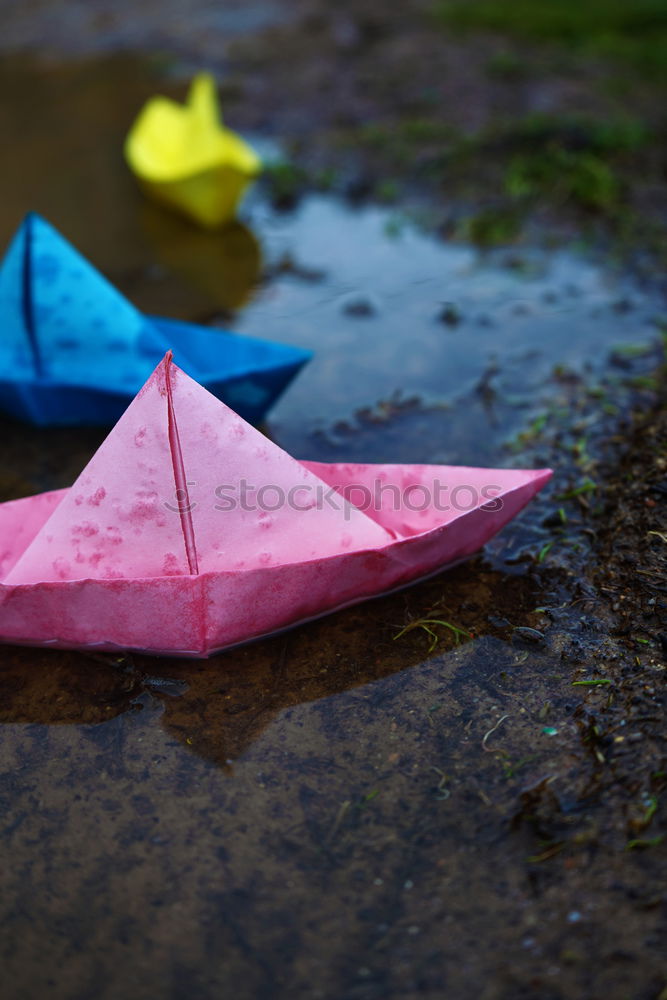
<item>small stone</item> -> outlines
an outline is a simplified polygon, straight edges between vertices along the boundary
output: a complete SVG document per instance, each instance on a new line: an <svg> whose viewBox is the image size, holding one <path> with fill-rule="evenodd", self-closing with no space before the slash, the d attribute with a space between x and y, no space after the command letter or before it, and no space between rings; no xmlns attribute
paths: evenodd
<svg viewBox="0 0 667 1000"><path fill-rule="evenodd" d="M358 318L370 318L376 314L376 310L373 304L368 299L362 298L355 298L344 304L343 311L346 315Z"/></svg>
<svg viewBox="0 0 667 1000"><path fill-rule="evenodd" d="M451 302L445 302L443 305L441 310L438 315L438 320L442 323L451 327L455 327L459 325L462 319L461 313L455 304Z"/></svg>

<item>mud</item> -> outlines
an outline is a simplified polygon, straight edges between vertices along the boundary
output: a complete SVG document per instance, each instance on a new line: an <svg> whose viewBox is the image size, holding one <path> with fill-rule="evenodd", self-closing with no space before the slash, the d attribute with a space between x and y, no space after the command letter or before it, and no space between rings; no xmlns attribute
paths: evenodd
<svg viewBox="0 0 667 1000"><path fill-rule="evenodd" d="M555 467L551 488L477 558L424 584L201 663L4 648L0 656L0 947L5 993L13 998L217 997L376 1000L420 997L665 999L665 862L665 516L664 298L652 264L638 269L549 244L565 231L587 232L590 220L566 210L535 244L484 253L413 228L404 199L384 208L350 199L401 173L394 149L339 142L369 123L388 123L447 101L452 127L482 129L520 96L526 107L612 107L590 83L610 71L595 61L585 75L523 49L529 75L497 85L482 69L502 44L488 33L457 40L436 35L425 4L330 6L309 4L215 5L146 5L130 20L123 6L68 4L64 15L45 2L5 7L0 123L9 138L0 166L2 243L29 207L43 212L141 307L314 347L318 357L273 414L267 432L302 457L325 460L428 461ZM119 157L124 131L143 98L158 88L182 94L182 77L203 60L224 71L230 123L251 130L273 159L301 149L304 174L277 196L275 177L247 203L241 225L206 237L143 203ZM69 484L103 438L100 431L40 431L1 421L2 499ZM410 176L411 191L442 221L442 197L424 176ZM479 188L445 207L450 223L487 204ZM333 170L332 193L312 194L323 169ZM433 157L433 133L421 131L422 156ZM448 624L471 634L461 642ZM631 84L638 109L643 87Z"/></svg>

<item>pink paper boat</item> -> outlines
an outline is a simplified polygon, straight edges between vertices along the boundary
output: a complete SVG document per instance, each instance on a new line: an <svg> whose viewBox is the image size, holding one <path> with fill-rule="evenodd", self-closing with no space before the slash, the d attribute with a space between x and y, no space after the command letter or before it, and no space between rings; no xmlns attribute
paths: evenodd
<svg viewBox="0 0 667 1000"><path fill-rule="evenodd" d="M404 586L470 556L516 515L549 479L551 471L494 470L442 466L322 464L296 461L176 367L168 354L160 364L71 488L0 504L0 641L22 644L104 650L132 649L162 655L201 657Z"/></svg>

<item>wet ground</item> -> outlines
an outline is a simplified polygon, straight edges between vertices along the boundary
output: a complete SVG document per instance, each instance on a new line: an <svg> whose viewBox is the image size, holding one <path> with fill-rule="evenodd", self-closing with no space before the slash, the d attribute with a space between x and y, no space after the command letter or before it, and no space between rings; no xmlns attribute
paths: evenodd
<svg viewBox="0 0 667 1000"><path fill-rule="evenodd" d="M207 236L141 202L119 154L123 135L141 101L157 87L180 93L179 73L216 34L191 27L182 36L181 60L116 54L85 61L6 56L0 65L0 123L8 142L1 164L0 237L4 243L29 207L46 215L141 307L312 347L317 356L272 414L267 431L300 458L554 466L553 486L479 557L427 583L202 663L6 649L0 660L0 909L3 976L10 997L215 997L410 998L665 998L664 812L665 498L665 421L661 406L664 299L658 285L590 254L522 245L483 252L415 229L402 209L310 192L287 212L270 203L276 187L260 188L246 204L242 225ZM102 431L37 431L2 421L3 499L70 483L102 438ZM10 45L42 43L52 7L32 3L11 20ZM69 49L126 48L126 29L110 30L104 5ZM271 39L277 7L266 4L250 25L256 53ZM282 157L279 129L256 139L272 158ZM155 25L149 8L131 43L142 49ZM255 129L274 112L267 96L255 109ZM271 64L259 62L253 89L260 95ZM465 629L473 638L457 645L451 629L435 620ZM175 12L164 19L165 46L179 21ZM50 42L67 49L60 19Z"/></svg>

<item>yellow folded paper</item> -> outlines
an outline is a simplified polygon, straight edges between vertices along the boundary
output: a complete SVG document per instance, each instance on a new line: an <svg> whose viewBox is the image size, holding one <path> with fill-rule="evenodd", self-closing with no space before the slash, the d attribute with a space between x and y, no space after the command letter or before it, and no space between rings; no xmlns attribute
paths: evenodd
<svg viewBox="0 0 667 1000"><path fill-rule="evenodd" d="M238 205L249 183L261 171L261 160L243 139L223 125L220 116L214 79L210 74L202 73L194 78L184 106L160 95L148 101L133 124L124 144L126 161L146 192L157 200L184 213L205 227L217 227L235 218Z"/></svg>

